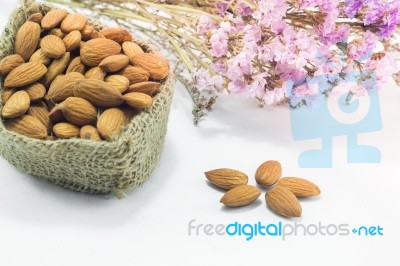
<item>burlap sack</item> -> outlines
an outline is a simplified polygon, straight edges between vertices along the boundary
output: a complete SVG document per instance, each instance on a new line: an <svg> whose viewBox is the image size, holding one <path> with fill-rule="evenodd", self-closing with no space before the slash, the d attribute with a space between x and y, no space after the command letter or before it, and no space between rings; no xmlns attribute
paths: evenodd
<svg viewBox="0 0 400 266"><path fill-rule="evenodd" d="M97 193L114 193L119 197L124 196L126 192L139 186L148 179L159 160L166 132L168 116L173 93L174 78L172 72L164 82L159 94L155 96L153 106L132 119L122 132L111 141L105 141L97 142L78 139L51 141L45 141L28 138L19 134L9 131L5 127L3 121L0 122L0 154L13 165L20 170L52 182L66 188L82 192ZM23 1L22 7L18 8L13 12L5 29L0 38L0 60L6 56L12 54L16 32L31 14L38 12L47 13L52 7L46 4L41 4L30 1ZM157 53L156 48L147 42L135 40L146 52ZM91 24L99 29L102 27L92 20ZM2 93L4 80L0 80L0 93ZM0 109L3 105L0 99Z"/></svg>

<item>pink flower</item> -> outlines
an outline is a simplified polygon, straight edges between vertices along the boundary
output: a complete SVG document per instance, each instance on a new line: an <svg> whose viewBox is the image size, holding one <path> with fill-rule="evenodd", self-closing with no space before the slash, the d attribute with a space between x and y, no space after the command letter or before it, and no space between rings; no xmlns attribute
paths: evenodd
<svg viewBox="0 0 400 266"><path fill-rule="evenodd" d="M217 29L213 34L210 39L210 41L212 49L211 51L213 56L217 57L221 57L227 55L228 51L228 37L227 33L223 30L221 29Z"/></svg>
<svg viewBox="0 0 400 266"><path fill-rule="evenodd" d="M224 83L224 81L222 77L218 75L212 77L210 76L210 72L203 68L200 68L195 74L196 86L199 91L203 91L214 92L214 93L218 91L223 87Z"/></svg>
<svg viewBox="0 0 400 266"><path fill-rule="evenodd" d="M314 83L310 84L306 83L302 85L300 85L294 88L294 96L297 97L312 96L317 95L319 91L318 88L318 83Z"/></svg>
<svg viewBox="0 0 400 266"><path fill-rule="evenodd" d="M209 16L205 15L204 15L200 17L197 26L197 33L201 35L204 35L209 31L215 28L216 26L213 22L211 18Z"/></svg>

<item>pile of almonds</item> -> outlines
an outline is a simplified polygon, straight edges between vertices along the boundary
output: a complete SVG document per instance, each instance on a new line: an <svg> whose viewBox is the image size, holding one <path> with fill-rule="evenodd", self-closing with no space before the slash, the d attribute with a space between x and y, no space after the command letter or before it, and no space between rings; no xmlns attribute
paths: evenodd
<svg viewBox="0 0 400 266"><path fill-rule="evenodd" d="M265 196L266 204L271 210L280 215L287 217L300 217L302 213L302 209L297 197L307 197L320 195L320 188L313 183L305 179L296 177L287 177L281 178L282 172L281 164L277 161L273 160L269 160L260 165L257 170L255 176L257 184L263 187L269 188ZM242 172L234 169L220 168L205 173L207 179L214 185L220 188L228 190L221 199L220 202L225 205L231 207L238 207L248 205L254 202L261 194L261 190L254 186L248 185L248 176Z"/></svg>
<svg viewBox="0 0 400 266"><path fill-rule="evenodd" d="M32 138L54 140L59 138L66 139L78 137L93 140L109 140L120 131L121 127L142 109L150 107L153 102L153 97L160 89L160 83L169 73L169 65L166 59L158 55L146 53L134 42L131 34L125 28L109 28L97 31L87 23L87 18L80 14L69 14L65 9L53 9L44 16L40 13L32 14L16 33L14 52L0 61L0 75L4 77L4 89L1 96L4 105L1 114L8 129Z"/></svg>

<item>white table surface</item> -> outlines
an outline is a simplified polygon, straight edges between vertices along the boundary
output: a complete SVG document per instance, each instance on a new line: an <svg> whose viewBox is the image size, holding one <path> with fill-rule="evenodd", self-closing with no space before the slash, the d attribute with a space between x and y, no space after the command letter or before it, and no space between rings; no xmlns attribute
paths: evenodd
<svg viewBox="0 0 400 266"><path fill-rule="evenodd" d="M177 85L161 162L149 181L142 187L130 193L127 198L119 200L111 196L95 196L68 191L18 171L4 159L0 158L0 265L242 265L399 265L398 251L400 235L400 206L399 141L400 92L393 81L381 91L383 130L361 135L359 141L374 145L382 151L382 162L378 164L347 164L345 151L346 137L334 138L333 167L326 169L313 169L299 168L297 162L298 154L311 146L318 147L318 140L302 142L294 141L291 134L288 108L266 108L261 110L251 101L237 100L224 98L210 115L198 127L192 126L191 101L182 86ZM303 201L303 218L289 220L272 214L265 206L263 194L254 205L238 209L224 209L219 202L222 192L207 185L203 172L214 168L225 167L237 168L249 174L251 184L255 183L253 176L258 164L267 159L279 159L284 167L284 175L298 175L315 181L322 188L322 197ZM384 228L384 236L295 236L283 241L279 238L267 237L256 237L247 242L243 237L188 235L188 224L193 218L197 221L193 224L227 224L237 221L244 223L276 223L280 221L287 223L299 222L306 225L321 222L325 224L348 224L352 226L380 226ZM8 16L16 4L14 0L1 0L0 29L4 26Z"/></svg>

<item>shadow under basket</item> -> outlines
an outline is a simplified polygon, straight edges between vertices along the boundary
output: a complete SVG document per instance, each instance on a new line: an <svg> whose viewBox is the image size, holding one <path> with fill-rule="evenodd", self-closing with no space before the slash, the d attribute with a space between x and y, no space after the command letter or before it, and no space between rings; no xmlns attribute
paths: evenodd
<svg viewBox="0 0 400 266"><path fill-rule="evenodd" d="M174 78L171 72L163 82L159 93L155 96L153 105L133 118L115 138L110 141L93 141L78 139L47 141L32 139L6 129L4 125L4 121L0 121L0 154L18 169L72 190L91 193L113 193L119 197L123 197L127 191L140 186L147 180L158 163L162 150L167 127L168 117L174 89ZM14 11L0 39L0 60L8 55L13 54L15 37L17 31L30 15L37 12L44 14L51 10L52 6L25 0L25 4ZM157 49L148 42L135 40L147 53L158 53ZM2 93L4 78L0 82L0 93ZM91 22L97 29L102 29L96 22ZM0 99L0 109L3 105Z"/></svg>

